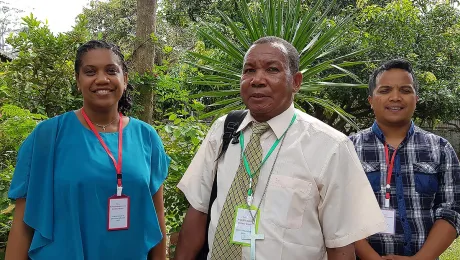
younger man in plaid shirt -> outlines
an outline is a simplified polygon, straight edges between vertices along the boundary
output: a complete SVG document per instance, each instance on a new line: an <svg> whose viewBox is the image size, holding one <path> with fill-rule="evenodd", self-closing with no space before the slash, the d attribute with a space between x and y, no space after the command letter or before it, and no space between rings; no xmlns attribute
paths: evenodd
<svg viewBox="0 0 460 260"><path fill-rule="evenodd" d="M376 118L373 126L350 137L352 141L383 212L386 217L388 227L386 231L355 243L357 255L363 260L384 259L403 259L426 260L438 259L460 233L460 168L458 158L453 148L446 139L423 130L413 124L412 118L418 99L418 87L410 63L403 60L390 60L380 67L370 76L368 100Z"/></svg>

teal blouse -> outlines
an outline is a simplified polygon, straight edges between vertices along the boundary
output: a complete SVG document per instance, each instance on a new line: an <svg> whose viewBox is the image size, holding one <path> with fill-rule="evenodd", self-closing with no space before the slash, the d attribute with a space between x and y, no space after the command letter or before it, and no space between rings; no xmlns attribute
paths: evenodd
<svg viewBox="0 0 460 260"><path fill-rule="evenodd" d="M114 231L107 231L108 199L116 193L116 173L113 163L92 131L82 125L74 112L69 112L40 123L21 146L9 193L10 199L26 198L24 221L35 230L28 258L35 260L65 259L92 260L110 259L115 260L145 260L149 250L163 239L152 198L166 178L170 159L166 154L160 138L155 130L149 125L132 117L123 131L123 163L122 168L123 194L130 197L130 221L128 230ZM103 139L116 159L118 151L118 133L100 133Z"/></svg>

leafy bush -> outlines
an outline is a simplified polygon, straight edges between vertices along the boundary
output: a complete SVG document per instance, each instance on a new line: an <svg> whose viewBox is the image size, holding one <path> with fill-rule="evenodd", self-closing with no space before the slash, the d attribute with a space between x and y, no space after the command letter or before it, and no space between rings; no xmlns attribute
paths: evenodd
<svg viewBox="0 0 460 260"><path fill-rule="evenodd" d="M18 150L21 144L24 140L32 131L39 121L46 119L46 117L38 114L34 114L27 110L11 105L5 105L0 108L0 214L0 248L5 248L8 233L11 226L12 214L14 207L8 199L7 194L14 169Z"/></svg>
<svg viewBox="0 0 460 260"><path fill-rule="evenodd" d="M185 213L189 205L183 193L176 187L183 175L199 147L207 132L208 126L204 123L199 122L195 117L191 116L185 119L172 112L169 117L170 123L156 127L165 145L166 152L171 158L171 162L169 170L169 175L164 185L165 212L167 228L168 233L178 232L182 224Z"/></svg>
<svg viewBox="0 0 460 260"><path fill-rule="evenodd" d="M2 71L2 80L6 82L6 87L0 91L0 102L3 91L8 94L8 103L26 108L30 111L36 113L45 114L50 117L73 109L79 105L81 100L75 97L76 92L73 62L78 44L86 41L86 31L82 28L84 24L77 24L72 32L63 34L61 33L54 35L49 28L47 24L39 21L32 15L23 18L23 23L24 29L17 34L13 34L7 38L7 43L11 45L15 53L16 57L10 62L0 64L0 68Z"/></svg>

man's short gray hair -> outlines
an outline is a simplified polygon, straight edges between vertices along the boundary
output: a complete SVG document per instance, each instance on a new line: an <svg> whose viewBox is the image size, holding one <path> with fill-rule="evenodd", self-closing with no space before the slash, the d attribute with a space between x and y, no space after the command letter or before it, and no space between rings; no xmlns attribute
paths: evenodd
<svg viewBox="0 0 460 260"><path fill-rule="evenodd" d="M253 45L264 44L269 43L278 48L283 52L286 58L287 62L287 66L291 74L292 75L293 75L299 71L300 56L297 50L292 44L285 40L281 38L274 36L266 36L259 39L253 43Z"/></svg>

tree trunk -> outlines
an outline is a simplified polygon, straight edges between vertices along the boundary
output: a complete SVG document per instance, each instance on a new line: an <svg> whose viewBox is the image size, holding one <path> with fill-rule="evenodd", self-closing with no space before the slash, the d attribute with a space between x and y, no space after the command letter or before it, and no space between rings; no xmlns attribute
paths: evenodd
<svg viewBox="0 0 460 260"><path fill-rule="evenodd" d="M136 45L137 47L133 54L134 70L141 75L152 72L155 56L155 48L153 40L151 39L151 35L156 33L156 18L157 0L137 0L137 14L136 37ZM143 112L140 116L140 119L150 124L153 124L153 116L155 108L154 103L155 95L152 86L143 86L139 89L140 95L140 101L143 108Z"/></svg>

